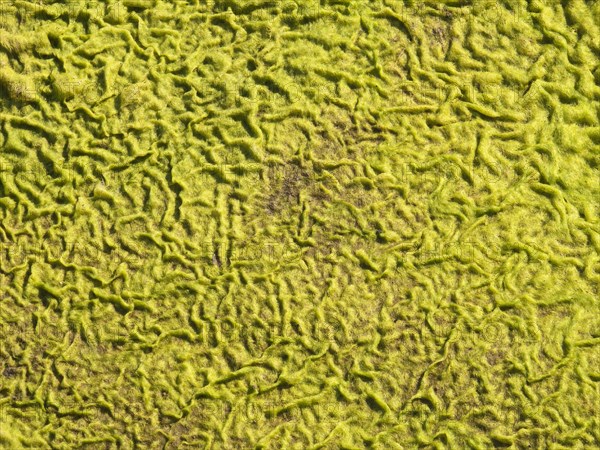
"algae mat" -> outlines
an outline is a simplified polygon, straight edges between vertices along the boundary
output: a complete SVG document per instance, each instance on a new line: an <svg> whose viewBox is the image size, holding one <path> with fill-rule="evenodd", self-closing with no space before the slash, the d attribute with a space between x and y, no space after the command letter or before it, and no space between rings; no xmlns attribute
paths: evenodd
<svg viewBox="0 0 600 450"><path fill-rule="evenodd" d="M600 449L600 221L600 2L581 1L416 2L335 0L316 2L223 0L212 3L189 1L55 2L2 1L0 43L0 339L0 448L179 449L344 449Z"/></svg>

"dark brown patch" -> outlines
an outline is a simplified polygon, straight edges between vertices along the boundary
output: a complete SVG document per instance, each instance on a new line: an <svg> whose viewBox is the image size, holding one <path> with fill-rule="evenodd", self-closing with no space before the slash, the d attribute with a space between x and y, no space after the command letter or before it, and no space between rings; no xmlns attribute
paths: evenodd
<svg viewBox="0 0 600 450"><path fill-rule="evenodd" d="M281 181L276 179L270 181L278 186L267 199L267 211L271 216L282 211L288 205L293 205L297 203L298 198L301 188L307 183L308 177L308 172L292 164L288 164L282 174L283 176Z"/></svg>
<svg viewBox="0 0 600 450"><path fill-rule="evenodd" d="M8 366L10 367L6 367L3 372L3 376L7 378L14 378L19 372L18 368L16 367Z"/></svg>

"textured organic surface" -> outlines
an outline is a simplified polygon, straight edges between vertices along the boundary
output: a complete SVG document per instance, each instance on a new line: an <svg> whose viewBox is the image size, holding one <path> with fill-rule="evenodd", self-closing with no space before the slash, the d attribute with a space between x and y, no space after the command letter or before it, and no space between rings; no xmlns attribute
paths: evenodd
<svg viewBox="0 0 600 450"><path fill-rule="evenodd" d="M600 3L580 0L423 2L330 0L296 3L290 0L130 1L115 2L0 2L0 172L0 448L17 448L432 449L600 449L600 122Z"/></svg>

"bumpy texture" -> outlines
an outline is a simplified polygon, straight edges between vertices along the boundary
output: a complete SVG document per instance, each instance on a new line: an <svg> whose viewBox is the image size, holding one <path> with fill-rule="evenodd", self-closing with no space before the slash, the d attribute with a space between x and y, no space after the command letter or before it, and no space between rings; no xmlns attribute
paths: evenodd
<svg viewBox="0 0 600 450"><path fill-rule="evenodd" d="M1 2L0 221L0 447L7 448L415 449L600 449L600 165L600 3L580 0L423 2L330 0L296 3L290 0L136 1L115 2Z"/></svg>

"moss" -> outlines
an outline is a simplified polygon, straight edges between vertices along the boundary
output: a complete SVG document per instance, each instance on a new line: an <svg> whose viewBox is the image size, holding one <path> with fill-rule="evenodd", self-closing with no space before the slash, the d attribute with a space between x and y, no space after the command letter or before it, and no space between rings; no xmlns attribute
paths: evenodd
<svg viewBox="0 0 600 450"><path fill-rule="evenodd" d="M287 448L599 448L598 335L600 264L599 49L598 2L514 1L483 2L341 1L259 1L179 2L131 1L66 5L20 1L3 6L0 39L0 347L0 446L8 448L142 447Z"/></svg>

